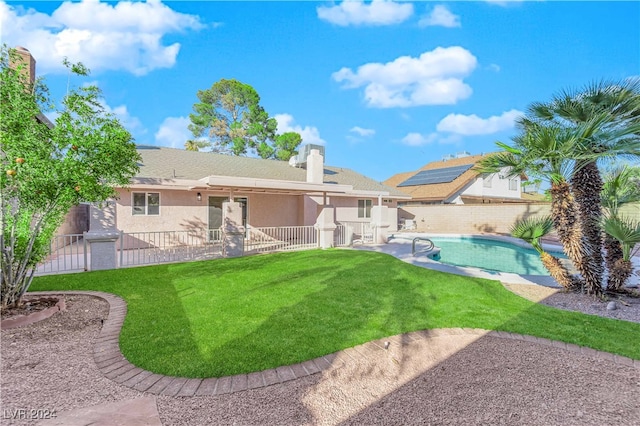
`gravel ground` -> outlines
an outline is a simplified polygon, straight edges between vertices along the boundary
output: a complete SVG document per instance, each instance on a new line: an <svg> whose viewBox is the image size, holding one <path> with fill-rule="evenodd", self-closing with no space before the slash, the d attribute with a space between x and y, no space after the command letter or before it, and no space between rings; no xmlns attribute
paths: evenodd
<svg viewBox="0 0 640 426"><path fill-rule="evenodd" d="M273 386L223 396L182 398L158 396L156 400L161 420L166 425L193 425L226 424L247 425L354 424L453 424L476 425L486 424L567 425L638 425L640 417L640 370L556 348L533 343L486 336L459 335L434 337L413 343L394 343L376 359L359 358L343 365L336 365L323 373ZM12 409L39 409L60 412L102 403L136 398L144 395L102 377L92 361L92 344L108 311L106 301L86 296L66 296L67 309L42 322L1 332L2 376L1 380L2 424L34 424L36 421L15 421L7 418ZM575 294L558 293L544 287L519 285L513 290L536 301L547 296L545 303L564 308L640 321L640 303L631 303L614 311L606 311L606 305Z"/></svg>
<svg viewBox="0 0 640 426"><path fill-rule="evenodd" d="M640 322L640 298L626 296L612 295L608 295L602 301L585 295L574 293L566 293L558 289L534 285L508 284L504 284L506 288L530 300L561 309L574 311L616 319L636 322ZM611 302L615 305L615 309L607 309Z"/></svg>

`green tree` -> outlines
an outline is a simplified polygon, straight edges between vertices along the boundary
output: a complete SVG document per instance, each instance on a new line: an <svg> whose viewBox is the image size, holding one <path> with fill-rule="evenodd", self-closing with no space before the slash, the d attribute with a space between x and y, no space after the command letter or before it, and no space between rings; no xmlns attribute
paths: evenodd
<svg viewBox="0 0 640 426"><path fill-rule="evenodd" d="M513 138L513 144L509 145L500 142L496 143L503 151L484 158L478 165L478 170L485 173L503 172L511 177L525 173L534 179L538 178L550 182L551 208L551 217L559 238L568 257L575 263L583 256L580 238L576 235L578 215L576 202L571 192L568 180L572 166L571 156L580 138L577 133L556 125L535 123L521 119L518 123L520 134ZM570 289L575 290L582 287L583 281L577 278L570 280L564 280L563 285L572 285Z"/></svg>
<svg viewBox="0 0 640 426"><path fill-rule="evenodd" d="M640 123L640 79L628 79L620 82L599 82L577 90L564 91L554 96L548 102L532 104L529 110L529 117L533 120L539 120L556 123L562 127L572 128L582 124L589 124L592 128L583 135L583 139L574 155L575 163L570 182L572 191L577 203L585 256L577 267L585 278L587 287L591 293L602 285L604 269L602 232L599 224L602 214L600 193L603 187L603 181L597 163L605 159L611 159L623 155L640 155L638 140L638 123Z"/></svg>
<svg viewBox="0 0 640 426"><path fill-rule="evenodd" d="M619 210L623 205L640 201L640 186L637 179L640 175L640 167L634 167L623 165L609 170L604 175L604 184L601 193L601 203L605 210L607 219L610 223L608 228L604 225L605 235L604 242L606 267L609 272L607 280L607 291L622 291L626 282L625 273L617 270L623 265L626 269L626 264L622 262L624 253L620 236L624 235L619 232L626 222L620 225L615 222L620 217ZM610 233L606 229L613 229L617 236Z"/></svg>
<svg viewBox="0 0 640 426"><path fill-rule="evenodd" d="M607 234L618 241L620 245L622 253L621 257L617 259L614 264L610 266L608 284L612 291L624 291L625 285L633 271L633 266L631 260L631 254L636 244L640 243L640 221L628 218L611 216L605 217L602 221L602 227Z"/></svg>
<svg viewBox="0 0 640 426"><path fill-rule="evenodd" d="M260 104L260 97L252 86L235 80L223 79L213 84L211 88L197 92L198 102L193 105L193 112L190 116L191 123L189 127L195 138L207 138L213 152L226 153L237 155L256 154L263 158L276 158L282 160L287 160L297 152L296 148L302 142L300 137L296 146L291 146L294 138L290 136L279 142L284 135L277 135L277 121L268 114Z"/></svg>
<svg viewBox="0 0 640 426"><path fill-rule="evenodd" d="M209 143L205 141L195 140L189 140L184 144L185 150L190 151L196 151L196 152L210 145Z"/></svg>
<svg viewBox="0 0 640 426"><path fill-rule="evenodd" d="M298 153L297 148L302 143L302 139L299 133L293 132L287 132L277 136L274 144L275 150L274 156L278 159L283 161L287 161L293 156Z"/></svg>
<svg viewBox="0 0 640 426"><path fill-rule="evenodd" d="M92 85L70 90L57 109L53 106L46 87L41 79L30 84L21 56L3 45L0 58L0 278L2 309L18 304L31 283L36 267L46 254L52 237L71 207L81 202L102 202L116 195L114 186L126 186L138 170L137 163L139 159L132 137L113 115L107 113L101 102L99 89ZM40 118L41 110L54 110L57 116L54 127ZM72 73L83 76L88 75L88 70L80 64L72 65L64 61Z"/></svg>
<svg viewBox="0 0 640 426"><path fill-rule="evenodd" d="M597 163L604 160L612 160L621 156L636 157L640 155L640 125L638 119L640 114L638 90L640 83L636 79L617 84L599 84L580 92L561 94L548 103L534 103L529 109L528 115L519 122L524 136L514 139L513 155L509 159L510 165L521 172L534 175L539 171L551 182L552 214L555 226L564 248L584 280L584 286L587 293L597 295L602 293L603 278L602 233L600 225L601 212L600 193L603 185ZM550 174L554 163L563 165L562 181ZM547 130L541 133L539 129L552 129L561 138L555 142L544 139L550 136ZM503 149L512 148L505 144L500 144ZM485 162L485 169L491 163Z"/></svg>
<svg viewBox="0 0 640 426"><path fill-rule="evenodd" d="M567 269L558 258L545 251L540 241L540 239L552 231L553 227L553 219L548 215L543 217L535 217L521 220L516 222L511 228L510 232L513 237L521 239L531 244L540 255L542 263L556 281L566 289L573 289L579 287L579 283L576 277L572 276Z"/></svg>

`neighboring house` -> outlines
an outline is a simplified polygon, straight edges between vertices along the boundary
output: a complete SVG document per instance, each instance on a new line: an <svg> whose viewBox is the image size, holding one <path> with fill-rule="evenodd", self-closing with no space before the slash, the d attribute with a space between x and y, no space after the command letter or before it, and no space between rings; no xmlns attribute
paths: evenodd
<svg viewBox="0 0 640 426"><path fill-rule="evenodd" d="M439 161L428 163L419 170L396 174L382 183L386 184L412 197L410 202L401 201L399 205L414 204L472 204L493 203L526 202L521 195L522 191L521 176L508 177L505 169L498 173L488 174L479 173L474 167L482 158L489 154L474 155L465 152L452 156L448 156Z"/></svg>
<svg viewBox="0 0 640 426"><path fill-rule="evenodd" d="M152 146L138 146L141 157L140 171L128 188L117 189L119 195L115 207L115 228L125 232L169 231L190 230L199 231L220 229L223 218L223 203L232 199L242 205L242 225L250 227L272 227L314 225L324 205L333 205L333 222L371 222L372 206L386 206L389 231L397 230L397 201L411 198L402 192L384 185L349 169L325 166L320 152L324 147L303 146L298 161L287 162Z"/></svg>

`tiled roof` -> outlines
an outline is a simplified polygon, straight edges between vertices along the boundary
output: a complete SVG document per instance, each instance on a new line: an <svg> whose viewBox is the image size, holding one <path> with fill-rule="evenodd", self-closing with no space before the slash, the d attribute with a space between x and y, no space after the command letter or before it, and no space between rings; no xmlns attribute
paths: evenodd
<svg viewBox="0 0 640 426"><path fill-rule="evenodd" d="M269 160L204 152L189 151L171 148L139 145L137 149L142 158L140 165L140 171L136 177L145 178L168 179L183 179L198 180L212 175L223 176L306 182L306 170L290 166L287 161ZM405 196L403 192L375 181L350 169L329 166L325 165L324 170L324 183L328 184L351 185L354 190L367 191L387 191L390 195Z"/></svg>
<svg viewBox="0 0 640 426"><path fill-rule="evenodd" d="M447 183L427 184L412 186L403 186L398 188L398 185L417 173L424 170L434 170L469 164L475 164L482 158L489 154L449 159L445 161L438 161L427 164L420 169L415 171L396 174L382 183L394 187L404 193L411 196L414 200L433 201L442 201L451 197L475 179L480 174L473 168L469 169L452 181Z"/></svg>

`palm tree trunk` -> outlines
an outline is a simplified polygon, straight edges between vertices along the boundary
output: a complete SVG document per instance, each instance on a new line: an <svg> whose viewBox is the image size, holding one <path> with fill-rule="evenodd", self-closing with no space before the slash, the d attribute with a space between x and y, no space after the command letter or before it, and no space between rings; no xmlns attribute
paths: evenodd
<svg viewBox="0 0 640 426"><path fill-rule="evenodd" d="M604 262L602 252L602 232L599 224L602 214L600 194L603 184L596 162L590 162L583 166L576 167L571 180L571 187L579 214L579 225L581 229L583 249L581 251L586 255L575 265L585 281L585 287L588 294L598 295L602 293L602 287L604 271Z"/></svg>
<svg viewBox="0 0 640 426"><path fill-rule="evenodd" d="M609 272L607 280L607 290L612 291L617 291L616 285L613 280L614 271L616 268L616 263L623 259L623 253L621 244L618 240L607 234L605 236L604 244L606 251L605 259L608 272Z"/></svg>
<svg viewBox="0 0 640 426"><path fill-rule="evenodd" d="M582 239L581 228L579 225L579 217L575 201L570 191L570 185L565 181L552 184L550 190L552 201L551 203L552 217L557 234L566 254L576 267L584 261L581 260L585 257L583 252L584 248L581 243ZM577 284L580 289L584 283L576 277L572 278Z"/></svg>
<svg viewBox="0 0 640 426"><path fill-rule="evenodd" d="M607 290L619 292L623 290L625 284L631 275L633 271L633 266L630 260L625 260L621 258L616 261L614 266L609 272L609 282Z"/></svg>
<svg viewBox="0 0 640 426"><path fill-rule="evenodd" d="M581 289L581 282L567 270L565 266L561 263L559 259L546 252L540 254L542 263L549 272L552 278L554 278L561 286L567 290L574 291Z"/></svg>

